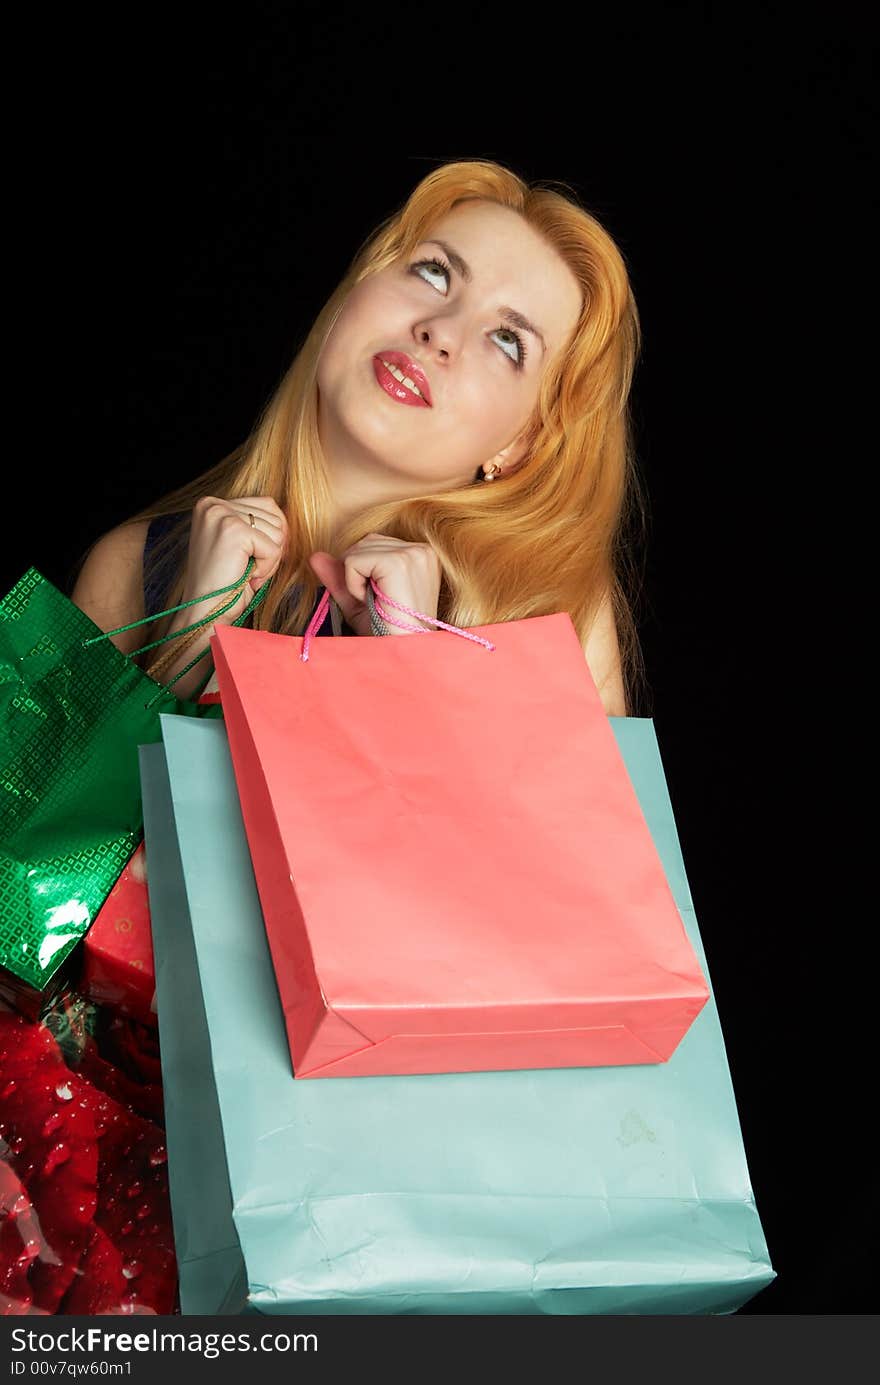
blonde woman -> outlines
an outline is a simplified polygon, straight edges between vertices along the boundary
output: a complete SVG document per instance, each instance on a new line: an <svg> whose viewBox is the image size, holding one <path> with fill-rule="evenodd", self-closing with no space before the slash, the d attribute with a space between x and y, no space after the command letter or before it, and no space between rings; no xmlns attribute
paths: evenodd
<svg viewBox="0 0 880 1385"><path fill-rule="evenodd" d="M570 614L607 714L630 715L641 687L642 663L632 604L640 556L629 521L645 517L634 452L629 396L640 345L639 320L623 256L607 231L568 194L551 185L530 186L510 170L489 161L461 161L437 167L366 241L322 311L248 439L217 466L100 538L84 559L71 597L102 628L110 631L236 581L252 556L256 564L239 600L220 619L231 623L270 576L266 599L248 619L256 628L303 635L325 586L337 604L336 633L372 635L366 592L370 577L396 603L463 628L564 611ZM170 644L140 657L165 682L206 648L213 624L185 647ZM213 610L214 600L114 639L126 653ZM178 696L193 696L210 672L210 653L173 687ZM377 633L404 638L415 632L387 622ZM417 623L391 606L390 616L410 627Z"/></svg>

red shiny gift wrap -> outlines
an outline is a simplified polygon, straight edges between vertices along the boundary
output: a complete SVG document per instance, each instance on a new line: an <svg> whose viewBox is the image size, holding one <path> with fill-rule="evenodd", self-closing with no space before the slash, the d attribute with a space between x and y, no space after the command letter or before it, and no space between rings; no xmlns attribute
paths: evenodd
<svg viewBox="0 0 880 1385"><path fill-rule="evenodd" d="M77 985L82 994L144 1024L156 1025L155 998L155 979L144 846L143 841L128 862L84 938L82 970Z"/></svg>
<svg viewBox="0 0 880 1385"><path fill-rule="evenodd" d="M563 613L471 629L382 639L314 639L303 661L305 638L218 626L212 645L241 807L285 1018L294 1071L297 1078L656 1063L667 1060L708 998L708 990L570 617Z"/></svg>
<svg viewBox="0 0 880 1385"><path fill-rule="evenodd" d="M111 1096L86 1077L86 1060L75 1071L65 1062L62 1048L73 1061L87 1059L95 1046L91 1035L68 1025L57 1041L48 1025L34 1022L0 1009L0 1315L65 1314L170 1314L176 1302L177 1274L169 1201L164 1130ZM81 1015L82 1005L73 1005L68 1013Z"/></svg>

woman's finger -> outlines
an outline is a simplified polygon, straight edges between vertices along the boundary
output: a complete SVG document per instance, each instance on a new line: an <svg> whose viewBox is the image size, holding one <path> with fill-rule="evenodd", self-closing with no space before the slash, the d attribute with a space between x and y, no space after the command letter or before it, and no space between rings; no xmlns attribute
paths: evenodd
<svg viewBox="0 0 880 1385"><path fill-rule="evenodd" d="M257 499L250 500L244 499L228 503L246 522L250 523L250 516L253 515L254 523L253 527L262 527L266 533L283 533L287 527L284 517L258 503Z"/></svg>
<svg viewBox="0 0 880 1385"><path fill-rule="evenodd" d="M236 517L243 523L253 529L259 530L268 536L281 542L285 532L283 526L257 511L235 509Z"/></svg>
<svg viewBox="0 0 880 1385"><path fill-rule="evenodd" d="M283 555L284 545L280 531L267 532L268 527L257 523L251 528L239 513L230 509L220 522L217 532L219 542L225 530L241 552L242 544L246 552L255 559L255 565L248 578L252 582L263 582L276 571Z"/></svg>
<svg viewBox="0 0 880 1385"><path fill-rule="evenodd" d="M382 551L386 552L392 549L412 546L410 541L398 539L390 536L374 533L370 533L352 545L340 556L343 561L356 551L359 553L369 551L378 552Z"/></svg>
<svg viewBox="0 0 880 1385"><path fill-rule="evenodd" d="M338 604L346 621L351 625L363 611L363 604L354 598L347 587L345 566L343 562L327 552L317 551L309 557L309 563L318 579Z"/></svg>

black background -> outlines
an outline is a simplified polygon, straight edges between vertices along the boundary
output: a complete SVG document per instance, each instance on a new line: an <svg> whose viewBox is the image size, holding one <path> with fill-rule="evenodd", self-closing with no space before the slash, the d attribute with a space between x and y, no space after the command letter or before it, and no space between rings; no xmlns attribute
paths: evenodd
<svg viewBox="0 0 880 1385"><path fill-rule="evenodd" d="M833 27L791 30L785 10L765 5L722 18L706 5L600 23L588 8L576 41L562 12L531 14L523 31L486 11L459 21L439 10L352 11L256 5L242 31L151 9L116 32L111 21L55 21L23 39L19 56L27 94L14 122L7 294L23 307L6 321L15 360L4 523L3 590L31 563L65 589L73 562L94 538L166 490L210 466L243 438L361 239L437 164L458 158L493 158L528 179L562 178L616 238L628 261L646 340L633 394L641 466L650 497L651 531L641 632L659 741L727 1045L755 1198L778 1277L742 1313L869 1312L875 1149L868 1137L874 1045L857 1038L864 917L824 880L838 873L826 825L824 774L850 687L830 608L817 604L839 569L810 533L803 507L814 467L827 465L820 434L859 290L859 222L850 209L851 193L869 179L868 36L837 6ZM834 527L832 483L820 535Z"/></svg>

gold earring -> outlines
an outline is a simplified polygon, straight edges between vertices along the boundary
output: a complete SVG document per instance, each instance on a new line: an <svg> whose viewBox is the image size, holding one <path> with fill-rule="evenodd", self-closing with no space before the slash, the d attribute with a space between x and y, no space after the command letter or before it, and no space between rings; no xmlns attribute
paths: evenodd
<svg viewBox="0 0 880 1385"><path fill-rule="evenodd" d="M502 470L499 465L497 474L496 472L494 463L492 470L488 472L484 472L484 481L493 481L495 477Z"/></svg>

